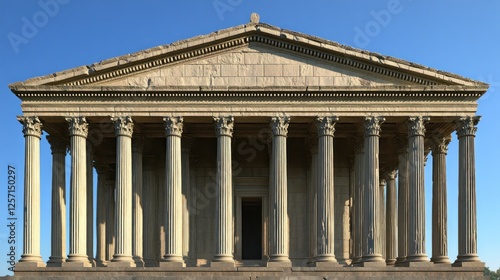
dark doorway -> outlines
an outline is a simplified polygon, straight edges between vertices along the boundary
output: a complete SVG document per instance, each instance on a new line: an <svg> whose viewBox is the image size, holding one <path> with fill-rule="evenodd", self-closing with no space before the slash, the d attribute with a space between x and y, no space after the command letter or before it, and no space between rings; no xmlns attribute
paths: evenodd
<svg viewBox="0 0 500 280"><path fill-rule="evenodd" d="M247 260L260 260L262 257L262 200L260 197L256 198L242 198L242 259Z"/></svg>

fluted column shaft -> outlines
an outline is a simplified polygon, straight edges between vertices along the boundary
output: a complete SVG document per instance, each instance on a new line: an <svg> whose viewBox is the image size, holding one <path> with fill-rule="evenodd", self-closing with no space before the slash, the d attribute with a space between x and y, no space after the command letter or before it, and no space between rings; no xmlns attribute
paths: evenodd
<svg viewBox="0 0 500 280"><path fill-rule="evenodd" d="M132 257L132 146L133 122L130 117L115 117L111 119L115 123L116 145L116 194L115 217L115 252L111 261L113 262L107 265L129 266L135 266Z"/></svg>
<svg viewBox="0 0 500 280"><path fill-rule="evenodd" d="M271 263L277 263L279 265L290 266L290 261L288 256L289 252L289 225L287 211L287 167L286 144L286 139L288 131L289 117L273 117L271 121L272 139L271 169L270 196L270 257L268 265L276 265Z"/></svg>
<svg viewBox="0 0 500 280"><path fill-rule="evenodd" d="M216 127L217 145L217 162L216 185L216 236L216 250L215 255L212 261L212 265L217 265L217 263L226 263L231 266L234 266L233 251L233 212L232 171L231 140L233 132L234 117L215 117L214 122Z"/></svg>
<svg viewBox="0 0 500 280"><path fill-rule="evenodd" d="M362 255L362 235L363 213L363 196L364 192L363 188L364 184L364 150L363 148L364 144L362 139L357 138L354 140L355 162L354 179L353 212L353 225L352 230L354 231L353 250L353 263L357 263L360 262Z"/></svg>
<svg viewBox="0 0 500 280"><path fill-rule="evenodd" d="M386 225L385 192L386 180L382 177L380 180L380 188L378 194L378 202L377 200L379 214L378 212L378 224L380 231L379 238L379 242L381 245L381 254L383 259L386 259ZM378 176L383 177L383 174Z"/></svg>
<svg viewBox="0 0 500 280"><path fill-rule="evenodd" d="M94 242L94 221L93 216L94 210L93 197L94 199L93 190L94 185L93 182L93 147L91 142L87 140L86 145L87 151L86 149L87 173L87 209L86 207L87 213L87 250L86 248L88 258L91 264L95 266L94 252L93 251L94 245L93 240Z"/></svg>
<svg viewBox="0 0 500 280"><path fill-rule="evenodd" d="M386 265L393 265L396 263L397 249L397 215L396 192L396 178L397 174L395 170L387 173L386 178L387 185L386 186Z"/></svg>
<svg viewBox="0 0 500 280"><path fill-rule="evenodd" d="M182 255L189 257L193 255L193 253L190 249L190 242L195 241L190 238L190 225L192 221L190 217L190 204L189 200L191 196L190 193L190 150L193 143L193 139L189 138L182 138L181 144L182 184L182 239L183 243L182 248Z"/></svg>
<svg viewBox="0 0 500 280"><path fill-rule="evenodd" d="M71 168L70 199L70 248L67 262L74 262L83 263L83 266L91 266L87 254L87 214L86 210L87 204L87 164L86 139L88 132L88 124L84 117L75 117L73 118L67 118L69 125L70 138Z"/></svg>
<svg viewBox="0 0 500 280"><path fill-rule="evenodd" d="M144 267L143 254L143 203L144 205L143 196L143 162L142 158L143 148L143 139L140 137L134 137L132 140L132 196L132 209L133 213L132 226L133 231L132 248L132 253L135 264L139 267Z"/></svg>
<svg viewBox="0 0 500 280"><path fill-rule="evenodd" d="M23 128L23 132L25 139L24 183L24 210L23 217L24 221L23 234L23 253L19 262L37 263L37 266L44 266L40 253L40 139L42 132L42 124L37 117L18 117L18 121L22 122Z"/></svg>
<svg viewBox="0 0 500 280"><path fill-rule="evenodd" d="M459 178L458 225L458 256L455 264L460 265L466 262L481 262L477 254L477 231L476 208L476 190L475 167L475 152L474 141L477 128L477 124L480 119L479 115L474 117L468 117L460 118L457 122L457 134L459 142Z"/></svg>
<svg viewBox="0 0 500 280"><path fill-rule="evenodd" d="M365 266L365 263L380 263L380 265L385 265L382 255L382 244L380 244L380 230L378 221L379 197L380 184L379 177L379 141L381 126L385 119L381 117L367 117L364 122L365 131L364 138L365 163L364 172L365 177L363 207L363 223L362 246L363 246L361 263Z"/></svg>
<svg viewBox="0 0 500 280"><path fill-rule="evenodd" d="M106 195L105 193L106 205L106 261L109 262L113 257L115 249L115 200L115 191L116 187L115 182L115 178L114 174L108 173L107 176L105 185L106 185L105 189Z"/></svg>
<svg viewBox="0 0 500 280"><path fill-rule="evenodd" d="M447 240L447 197L446 174L446 156L450 139L452 138L448 137L437 136L432 139L433 144L432 148L433 168L433 185L432 208L432 256L431 261L435 263L451 263L448 257Z"/></svg>
<svg viewBox="0 0 500 280"><path fill-rule="evenodd" d="M311 167L310 182L308 190L309 230L309 263L314 263L317 252L317 192L318 172L317 168L318 164L318 144L317 135L313 135L308 141L310 146L311 160Z"/></svg>
<svg viewBox="0 0 500 280"><path fill-rule="evenodd" d="M166 191L165 199L166 207L166 224L165 237L166 249L163 257L162 262L169 262L178 263L184 265L182 257L182 176L181 145L181 137L183 130L183 121L182 117L168 117L163 119L166 125L165 131L166 133Z"/></svg>
<svg viewBox="0 0 500 280"><path fill-rule="evenodd" d="M400 146L398 159L398 255L396 263L397 265L404 263L406 260L408 244L407 239L408 235L407 232L408 224L407 220L408 214L408 153L407 138L400 138Z"/></svg>
<svg viewBox="0 0 500 280"><path fill-rule="evenodd" d="M424 145L425 125L430 119L426 117L412 117L408 119L408 139L409 151L408 155L409 169L409 192L408 229L408 243L407 262L427 262L429 260L426 254L425 243L425 203L424 180Z"/></svg>
<svg viewBox="0 0 500 280"><path fill-rule="evenodd" d="M144 240L143 244L144 248L144 262L146 267L151 267L156 265L156 252L158 248L154 246L157 238L157 226L156 222L158 201L158 192L156 187L154 165L154 157L150 156L144 156L143 161L144 161L143 186L144 201L147 201L144 206Z"/></svg>
<svg viewBox="0 0 500 280"><path fill-rule="evenodd" d="M68 145L66 138L49 136L47 138L51 146L52 154L52 207L51 212L52 216L51 223L51 255L47 266L59 266L66 258L66 191L65 168L65 158Z"/></svg>
<svg viewBox="0 0 500 280"><path fill-rule="evenodd" d="M106 196L106 168L104 164L96 165L97 179L97 196L96 219L96 266L104 266L106 262L106 223L107 225L106 216L107 207Z"/></svg>
<svg viewBox="0 0 500 280"><path fill-rule="evenodd" d="M318 135L318 164L317 168L318 172L317 191L317 249L316 262L337 262L334 252L334 150L333 141L335 129L335 124L339 119L336 117L318 117L317 121Z"/></svg>

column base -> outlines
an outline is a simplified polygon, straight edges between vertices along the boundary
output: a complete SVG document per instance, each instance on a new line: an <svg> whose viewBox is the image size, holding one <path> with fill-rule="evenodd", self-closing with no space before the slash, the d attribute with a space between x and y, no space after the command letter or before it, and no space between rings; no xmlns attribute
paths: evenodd
<svg viewBox="0 0 500 280"><path fill-rule="evenodd" d="M386 265L389 266L394 266L396 263L396 259L387 259L386 261Z"/></svg>
<svg viewBox="0 0 500 280"><path fill-rule="evenodd" d="M368 255L362 256L359 262L354 265L356 266L365 267L382 266L386 266L385 260L381 257L383 256L379 254L370 254L372 255Z"/></svg>
<svg viewBox="0 0 500 280"><path fill-rule="evenodd" d="M324 261L322 262L316 262L312 265L313 267L322 268L327 268L342 267L342 265L335 261L336 262L330 262Z"/></svg>
<svg viewBox="0 0 500 280"><path fill-rule="evenodd" d="M62 263L66 262L66 259L63 257L49 257L49 260L47 262L47 267L61 267L62 265Z"/></svg>
<svg viewBox="0 0 500 280"><path fill-rule="evenodd" d="M89 261L88 263L88 259L85 261L68 261L64 263L62 263L61 267L78 268L92 267L92 265Z"/></svg>
<svg viewBox="0 0 500 280"><path fill-rule="evenodd" d="M485 267L485 263L480 261L466 261L464 262L456 260L452 265L454 267Z"/></svg>
<svg viewBox="0 0 500 280"><path fill-rule="evenodd" d="M356 257L354 258L353 259L351 265L353 265L360 262L361 261L361 257Z"/></svg>
<svg viewBox="0 0 500 280"><path fill-rule="evenodd" d="M396 263L395 265L397 266L401 264L406 262L406 257L397 257L396 259Z"/></svg>
<svg viewBox="0 0 500 280"><path fill-rule="evenodd" d="M430 261L427 255L425 254L416 254L414 255L410 255L406 257L406 262L428 262Z"/></svg>
<svg viewBox="0 0 500 280"><path fill-rule="evenodd" d="M411 267L415 268L422 267L433 267L434 265L434 263L428 261L426 262L406 262L396 266L401 267Z"/></svg>
<svg viewBox="0 0 500 280"><path fill-rule="evenodd" d="M321 262L328 262L337 263L337 261L334 255L332 254L324 254L320 255L317 255L315 258L316 263Z"/></svg>
<svg viewBox="0 0 500 280"><path fill-rule="evenodd" d="M92 266L92 267L96 267L96 262L94 258L89 257L88 259Z"/></svg>
<svg viewBox="0 0 500 280"><path fill-rule="evenodd" d="M152 259L144 259L144 266L147 267L154 267L158 266L156 260Z"/></svg>
<svg viewBox="0 0 500 280"><path fill-rule="evenodd" d="M465 254L457 256L457 261L456 259L455 263L464 262L481 262L477 254Z"/></svg>
<svg viewBox="0 0 500 280"><path fill-rule="evenodd" d="M134 256L133 258L134 262L136 265L136 267L145 267L145 264L142 258L138 256Z"/></svg>
<svg viewBox="0 0 500 280"><path fill-rule="evenodd" d="M70 254L69 254L67 259L66 262L67 263L84 263L86 264L91 265L87 256L88 255Z"/></svg>
<svg viewBox="0 0 500 280"><path fill-rule="evenodd" d="M266 264L267 267L292 267L292 264L288 256L289 255L279 255L275 254L277 255L270 255L269 258L268 262Z"/></svg>
<svg viewBox="0 0 500 280"><path fill-rule="evenodd" d="M135 267L136 265L132 257L133 256L126 255L116 254L112 257L114 258L108 263L108 267Z"/></svg>
<svg viewBox="0 0 500 280"><path fill-rule="evenodd" d="M435 264L450 264L450 261L448 257L446 256L438 256L436 257L432 257L430 261L434 263Z"/></svg>
<svg viewBox="0 0 500 280"><path fill-rule="evenodd" d="M183 259L182 256L176 255L167 254L160 260L159 265L160 267L175 268L185 267L185 264Z"/></svg>
<svg viewBox="0 0 500 280"><path fill-rule="evenodd" d="M104 260L96 260L96 267L105 267L107 266L107 262Z"/></svg>
<svg viewBox="0 0 500 280"><path fill-rule="evenodd" d="M26 262L32 262L36 263L39 262L43 262L43 260L41 256L40 255L28 254L25 254L21 255L21 260L20 258L19 263Z"/></svg>

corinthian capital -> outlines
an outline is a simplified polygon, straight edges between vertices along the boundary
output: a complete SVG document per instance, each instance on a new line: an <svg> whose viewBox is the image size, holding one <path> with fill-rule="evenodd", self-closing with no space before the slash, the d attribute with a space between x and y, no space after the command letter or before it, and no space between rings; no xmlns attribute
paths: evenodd
<svg viewBox="0 0 500 280"><path fill-rule="evenodd" d="M69 126L69 130L70 136L80 136L87 137L88 133L88 124L85 118L86 117L69 117L65 119L68 122Z"/></svg>
<svg viewBox="0 0 500 280"><path fill-rule="evenodd" d="M477 129L477 125L481 117L479 116L475 116L471 117L463 117L458 120L455 122L456 126L456 129L458 138L460 138L464 136L475 136Z"/></svg>
<svg viewBox="0 0 500 280"><path fill-rule="evenodd" d="M408 120L408 137L417 136L424 136L426 131L425 126L430 120L430 118L428 117L410 117Z"/></svg>
<svg viewBox="0 0 500 280"><path fill-rule="evenodd" d="M115 126L115 132L116 136L126 136L131 137L133 133L133 130L134 124L131 117L129 116L122 116L118 117L111 117L111 120L114 122Z"/></svg>
<svg viewBox="0 0 500 280"><path fill-rule="evenodd" d="M27 117L25 116L18 116L17 119L23 126L23 129L22 129L24 136L34 136L40 138L42 133L42 124L38 117L34 116Z"/></svg>
<svg viewBox="0 0 500 280"><path fill-rule="evenodd" d="M448 146L451 141L451 137L449 136L434 135L431 139L432 141L432 146L431 146L433 155L434 154L447 154L448 148Z"/></svg>
<svg viewBox="0 0 500 280"><path fill-rule="evenodd" d="M68 139L65 137L49 135L46 138L50 144L51 150L53 155L54 154L59 153L66 154L67 148L68 150L69 143Z"/></svg>
<svg viewBox="0 0 500 280"><path fill-rule="evenodd" d="M339 118L335 116L330 116L332 117L318 117L317 120L318 135L319 137L324 136L334 136L335 130L335 125Z"/></svg>
<svg viewBox="0 0 500 280"><path fill-rule="evenodd" d="M227 117L214 117L214 122L216 126L216 135L219 136L227 136L232 137L234 124L234 118L231 116Z"/></svg>
<svg viewBox="0 0 500 280"><path fill-rule="evenodd" d="M275 136L287 136L290 118L285 116L286 117L272 117L271 119L270 126L274 137Z"/></svg>
<svg viewBox="0 0 500 280"><path fill-rule="evenodd" d="M366 117L364 122L365 136L379 136L381 131L381 124L385 122L385 118L381 117Z"/></svg>
<svg viewBox="0 0 500 280"><path fill-rule="evenodd" d="M183 132L183 118L179 116L180 117L166 117L162 120L165 122L165 131L167 136L176 136L181 137L181 136Z"/></svg>

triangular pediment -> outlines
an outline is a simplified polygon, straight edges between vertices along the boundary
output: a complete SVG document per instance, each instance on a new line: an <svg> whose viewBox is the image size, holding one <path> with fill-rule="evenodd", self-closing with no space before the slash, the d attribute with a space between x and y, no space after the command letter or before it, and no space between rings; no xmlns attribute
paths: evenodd
<svg viewBox="0 0 500 280"><path fill-rule="evenodd" d="M308 88L342 88L351 87L368 88L389 86L394 87L434 87L459 86L486 91L486 84L405 61L355 49L315 37L281 29L263 23L251 23L246 25L239 26L129 55L114 58L97 63L27 80L9 85L13 91L27 91L45 86L71 88L101 87L138 88L150 89L155 87L164 89L173 88L177 89L198 87L208 89L212 87L229 87L233 89L283 87Z"/></svg>

